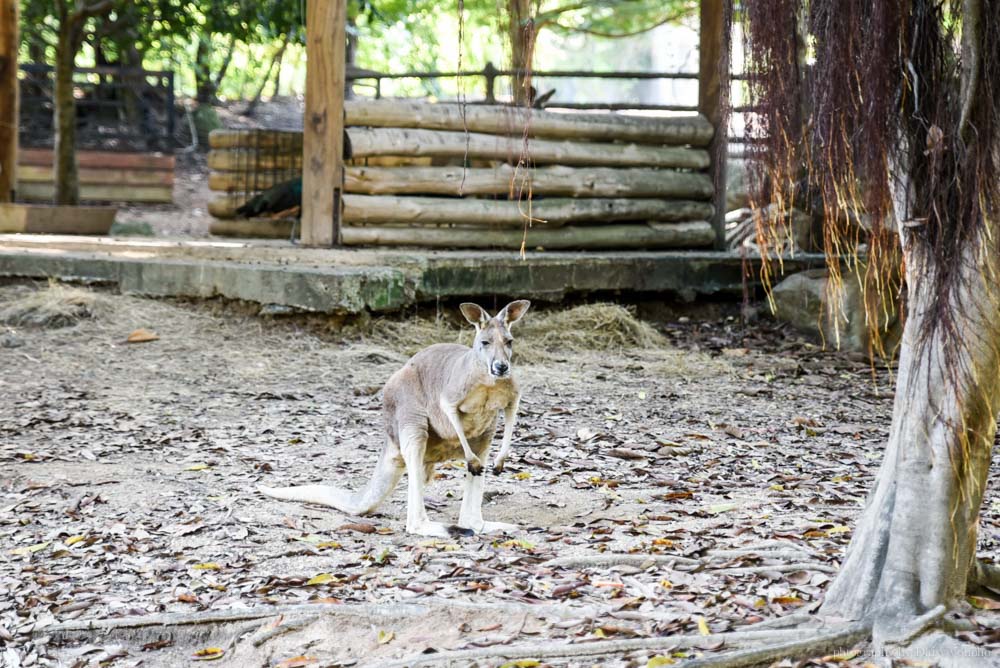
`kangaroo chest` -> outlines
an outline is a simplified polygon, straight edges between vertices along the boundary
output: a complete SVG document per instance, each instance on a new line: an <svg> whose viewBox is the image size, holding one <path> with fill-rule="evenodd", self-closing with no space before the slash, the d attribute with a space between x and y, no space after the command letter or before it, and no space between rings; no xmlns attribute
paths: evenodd
<svg viewBox="0 0 1000 668"><path fill-rule="evenodd" d="M498 412L510 403L513 395L513 389L507 383L490 386L477 386L458 405L459 415L467 437L472 437L480 435L495 424Z"/></svg>

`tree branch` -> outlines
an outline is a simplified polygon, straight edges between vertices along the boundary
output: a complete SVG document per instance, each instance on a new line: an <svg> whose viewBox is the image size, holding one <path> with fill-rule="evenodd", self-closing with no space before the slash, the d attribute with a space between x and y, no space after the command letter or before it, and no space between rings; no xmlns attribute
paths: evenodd
<svg viewBox="0 0 1000 668"><path fill-rule="evenodd" d="M648 26L631 31L619 33L604 32L590 28L567 26L556 21L552 23L557 27L568 32L577 32L604 38L614 39L632 37L647 32L665 24L675 22L690 15L690 11L682 11L668 16Z"/></svg>
<svg viewBox="0 0 1000 668"><path fill-rule="evenodd" d="M89 18L105 14L111 11L115 5L115 0L102 0L92 5L88 5L82 2L78 2L75 10L70 16L69 20L75 27L81 24Z"/></svg>

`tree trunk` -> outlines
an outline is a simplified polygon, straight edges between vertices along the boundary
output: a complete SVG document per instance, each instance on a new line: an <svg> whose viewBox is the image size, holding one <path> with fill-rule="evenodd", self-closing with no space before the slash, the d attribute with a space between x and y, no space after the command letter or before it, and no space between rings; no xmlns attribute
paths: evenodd
<svg viewBox="0 0 1000 668"><path fill-rule="evenodd" d="M494 168L432 167L347 167L345 191L369 194L417 194L458 196L473 195L507 195L516 198L529 192L535 196L607 197L650 197L696 199L708 199L714 191L710 178L703 173L647 169L547 167L530 170L517 170L505 164Z"/></svg>
<svg viewBox="0 0 1000 668"><path fill-rule="evenodd" d="M353 158L376 156L426 156L441 158L459 158L512 161L516 163L522 147L520 140L495 135L415 129L349 127L349 133ZM701 170L709 167L709 156L706 150L682 147L667 147L631 144L610 144L549 140L534 140L530 147L531 161L535 164L557 164L568 165L675 168Z"/></svg>
<svg viewBox="0 0 1000 668"><path fill-rule="evenodd" d="M714 128L705 116L695 114L670 117L655 117L602 113L564 113L535 110L512 109L506 106L494 105L477 105L464 108L458 104L400 100L357 100L345 105L346 125L406 128L417 128L490 133L518 137L571 139L601 141L628 141L647 144L708 146L714 136Z"/></svg>
<svg viewBox="0 0 1000 668"><path fill-rule="evenodd" d="M712 205L706 202L654 199L595 199L547 198L536 202L497 200L488 199L348 194L344 196L344 222L375 225L412 223L419 224L451 224L523 227L531 218L551 228L571 223L587 223L598 224L616 221L670 221L675 222L704 220L712 215Z"/></svg>
<svg viewBox="0 0 1000 668"><path fill-rule="evenodd" d="M519 106L531 106L531 79L530 72L533 66L533 58L536 39L536 30L531 11L531 0L508 0L508 31L511 44L511 67L515 72L512 92L515 103Z"/></svg>
<svg viewBox="0 0 1000 668"><path fill-rule="evenodd" d="M55 157L55 203L62 205L75 205L79 203L79 183L75 149L76 135L76 107L73 86L73 73L75 58L79 45L79 38L73 22L64 20L60 24L56 57L54 97Z"/></svg>
<svg viewBox="0 0 1000 668"><path fill-rule="evenodd" d="M585 250L691 248L710 246L715 236L707 222L688 222L684 223L661 223L624 225L574 226L551 228L537 224L527 229L483 229L452 227L415 228L411 227L347 226L342 229L343 245L373 245L414 246L444 248L493 248L517 251L523 243L528 250L540 247L551 250Z"/></svg>
<svg viewBox="0 0 1000 668"><path fill-rule="evenodd" d="M267 70L254 96L248 104L243 113L247 116L253 116L261 99L265 89L271 78L272 71L277 67L280 74L280 66L283 55L288 45L290 37L290 33L285 35L282 43L272 57ZM277 87L278 79L276 75L275 82L275 95L277 92Z"/></svg>
<svg viewBox="0 0 1000 668"><path fill-rule="evenodd" d="M196 49L194 71L196 86L196 101L200 104L211 104L215 97L215 89L212 77L211 58L212 52L211 35L199 34Z"/></svg>
<svg viewBox="0 0 1000 668"><path fill-rule="evenodd" d="M218 71L212 80L212 92L213 100L218 98L218 92L231 64L235 50L235 38L231 37L227 48L226 55Z"/></svg>
<svg viewBox="0 0 1000 668"><path fill-rule="evenodd" d="M905 623L941 605L950 607L964 595L974 566L979 511L988 472L1000 398L1000 356L995 342L1000 339L995 288L989 280L1000 267L995 257L985 254L985 240L975 248L967 248L962 258L962 282L954 289L948 307L954 315L952 322L927 326L938 314L929 310L936 280L934 267L926 250L904 242L909 311L903 337L892 426L884 461L840 573L828 593L822 611L825 615L873 620L875 643L889 642L906 631Z"/></svg>

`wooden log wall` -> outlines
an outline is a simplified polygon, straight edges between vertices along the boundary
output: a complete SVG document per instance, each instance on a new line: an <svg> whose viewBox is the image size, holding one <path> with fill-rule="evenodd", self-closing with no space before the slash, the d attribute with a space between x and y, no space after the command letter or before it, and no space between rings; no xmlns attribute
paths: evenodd
<svg viewBox="0 0 1000 668"><path fill-rule="evenodd" d="M345 245L372 244L439 247L520 249L521 245L554 249L691 248L711 246L714 187L706 171L710 162L706 147L714 135L712 125L701 115L661 118L605 114L562 113L494 106L441 104L405 101L350 101L345 104L346 133L351 149L344 181L341 239ZM268 219L237 220L235 210L246 197L233 195L248 182L244 171L255 168L254 183L264 189L283 179L294 158L266 151L250 157L240 132L221 130L210 135L209 188L222 194L210 203L209 212L219 220L211 230L222 235L287 237L291 226ZM255 147L267 148L267 133L254 137Z"/></svg>
<svg viewBox="0 0 1000 668"><path fill-rule="evenodd" d="M146 154L93 151L77 151L81 202L121 202L170 203L173 197L174 169L175 160L173 155L153 153ZM26 201L50 202L54 194L52 151L47 149L22 149L19 154L18 183L18 197Z"/></svg>

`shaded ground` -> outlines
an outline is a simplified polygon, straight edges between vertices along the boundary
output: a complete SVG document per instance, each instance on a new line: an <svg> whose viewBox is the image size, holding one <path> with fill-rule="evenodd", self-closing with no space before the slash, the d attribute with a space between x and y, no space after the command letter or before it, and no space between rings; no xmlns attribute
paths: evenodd
<svg viewBox="0 0 1000 668"><path fill-rule="evenodd" d="M526 645L713 634L817 605L849 538L886 438L891 404L886 375L849 356L824 353L769 325L745 331L732 316L710 321L675 319L659 326L662 336L612 318L590 324L589 352L580 352L571 330L514 332L526 362L516 369L524 389L522 415L511 460L502 476L488 478L485 517L526 527L516 534L435 541L404 535L404 489L400 487L380 515L364 518L263 498L254 486L329 481L352 488L363 484L381 445L380 386L426 338L456 337L447 322L377 323L332 333L319 320L274 321L242 316L236 308L172 303L101 294L87 308L97 316L63 328L0 327L0 591L0 662L18 665L108 661L108 665L184 666L199 649L220 648L231 665L381 665L428 651ZM65 622L168 613L233 614L244 618L203 625L110 633L53 631ZM431 488L431 516L452 522L458 515L461 468L445 466ZM616 664L644 666L651 656L679 657L729 648L715 635L691 650L675 644L623 648ZM980 551L996 558L1000 541L1000 503L993 483L985 501ZM967 639L1000 649L994 617L969 609ZM35 289L24 285L0 287L0 309ZM238 611L279 605L286 616L266 620ZM124 342L140 326L155 331L160 339L139 345ZM560 314L532 312L526 318L552 324ZM592 665L594 661L560 659L555 665ZM329 614L301 617L302 604ZM545 563L575 556L590 563Z"/></svg>

